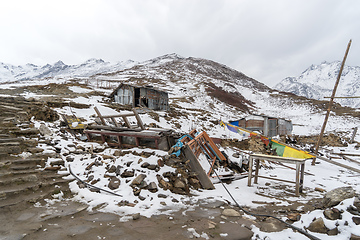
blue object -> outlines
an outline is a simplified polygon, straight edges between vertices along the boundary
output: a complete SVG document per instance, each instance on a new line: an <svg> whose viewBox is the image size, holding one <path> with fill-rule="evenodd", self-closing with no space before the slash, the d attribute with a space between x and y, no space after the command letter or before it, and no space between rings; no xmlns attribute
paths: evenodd
<svg viewBox="0 0 360 240"><path fill-rule="evenodd" d="M182 148L184 144L181 141L183 138L188 137L192 140L193 138L189 135L187 134L183 136L179 139L178 139L177 143L173 146L172 147L172 148L179 147L180 147L180 149L177 151L172 153L171 155L176 155L174 156L179 157L181 153L181 149Z"/></svg>

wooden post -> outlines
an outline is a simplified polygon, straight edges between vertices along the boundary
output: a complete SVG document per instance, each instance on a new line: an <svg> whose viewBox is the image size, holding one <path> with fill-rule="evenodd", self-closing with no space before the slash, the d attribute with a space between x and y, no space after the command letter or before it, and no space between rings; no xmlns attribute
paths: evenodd
<svg viewBox="0 0 360 240"><path fill-rule="evenodd" d="M339 73L337 77L336 83L335 83L331 98L329 102L329 104L325 118L318 141L316 145L315 154L316 155L318 154L319 146L321 142L325 129L330 113L332 104L334 99L335 95L339 82L344 66L346 60L350 47L352 40L350 39L349 43L348 43L346 51L343 59ZM315 165L316 158L314 158L312 162L312 165Z"/></svg>
<svg viewBox="0 0 360 240"><path fill-rule="evenodd" d="M352 135L350 143L353 143L354 141L354 139L356 135L358 128L359 127L355 127L354 130L353 134Z"/></svg>

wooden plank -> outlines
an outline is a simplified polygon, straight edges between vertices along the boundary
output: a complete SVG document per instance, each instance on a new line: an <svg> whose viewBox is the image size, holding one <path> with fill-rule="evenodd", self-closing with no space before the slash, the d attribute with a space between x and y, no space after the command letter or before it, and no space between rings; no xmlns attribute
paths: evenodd
<svg viewBox="0 0 360 240"><path fill-rule="evenodd" d="M339 163L329 159L322 157L318 156L317 158L329 163L339 166L344 168L355 172L360 173L360 170L356 168L351 167L344 164Z"/></svg>
<svg viewBox="0 0 360 240"><path fill-rule="evenodd" d="M95 105L94 109L97 114L103 125L107 125L104 119L96 106Z"/></svg>
<svg viewBox="0 0 360 240"><path fill-rule="evenodd" d="M333 154L341 156L359 156L360 158L360 154L352 153L330 153Z"/></svg>
<svg viewBox="0 0 360 240"><path fill-rule="evenodd" d="M254 177L263 178L274 180L279 181L290 183L295 184L297 183L295 181L291 181L277 178L269 177L261 175L253 175Z"/></svg>
<svg viewBox="0 0 360 240"><path fill-rule="evenodd" d="M344 159L355 163L360 164L360 162L351 158L350 158L346 156L342 156Z"/></svg>
<svg viewBox="0 0 360 240"><path fill-rule="evenodd" d="M106 115L102 115L103 118L111 118L115 117L113 118L128 117L135 116L134 113L128 113L126 114L120 114Z"/></svg>
<svg viewBox="0 0 360 240"><path fill-rule="evenodd" d="M135 115L136 120L137 118L138 125L141 129L145 129L144 125L136 109L132 109Z"/></svg>
<svg viewBox="0 0 360 240"><path fill-rule="evenodd" d="M114 117L111 118L111 119L113 123L116 127L120 127L119 126Z"/></svg>
<svg viewBox="0 0 360 240"><path fill-rule="evenodd" d="M197 177L201 184L204 189L214 189L214 187L211 181L197 159L192 151L188 145L185 145L183 152L184 152L185 156L188 160L190 160L189 164L192 171L197 173Z"/></svg>
<svg viewBox="0 0 360 240"><path fill-rule="evenodd" d="M122 116L123 119L125 123L126 127L131 128L132 128L132 127L126 116Z"/></svg>
<svg viewBox="0 0 360 240"><path fill-rule="evenodd" d="M150 132L134 132L130 131L126 132L115 132L107 131L89 130L85 130L84 133L95 134L103 135L118 136L138 137L143 138L160 138L160 136L158 133Z"/></svg>

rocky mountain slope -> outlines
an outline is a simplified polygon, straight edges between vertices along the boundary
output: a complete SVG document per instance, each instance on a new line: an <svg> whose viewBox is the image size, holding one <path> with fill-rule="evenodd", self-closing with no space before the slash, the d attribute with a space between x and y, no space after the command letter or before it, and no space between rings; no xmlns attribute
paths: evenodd
<svg viewBox="0 0 360 240"><path fill-rule="evenodd" d="M119 70L130 67L137 63L131 60L120 62L114 63L106 62L101 59L90 59L81 64L75 65L68 65L60 61L53 64L47 64L43 66L38 66L30 63L23 66L17 66L0 62L0 82L12 82L22 80L37 79L42 78L63 77L87 77L98 73L118 71Z"/></svg>
<svg viewBox="0 0 360 240"><path fill-rule="evenodd" d="M25 95L37 95L36 85L44 85L51 83L65 83L69 80L88 85L88 87L107 95L122 82L137 85L148 85L169 92L171 110L176 112L164 127L178 128L186 132L193 126L202 126L208 128L209 121L215 123L220 119L224 121L235 120L250 114L263 114L292 120L295 125L294 133L302 135L312 132L319 133L322 115L327 106L327 101L315 100L289 93L279 92L236 70L210 60L191 57L186 58L175 54L169 54L139 63L129 61L123 65L112 65L101 60L90 60L81 65L67 66L60 62L54 65L47 73L35 74L35 71L29 71L24 73L22 78L18 76L17 79L24 79L16 84L12 78L3 78L2 93ZM337 116L329 120L328 130L340 129L338 122L344 123L343 127L350 128L356 126L354 118L359 114L353 109L335 105L333 111ZM51 96L55 90L61 89L62 95L66 96L68 91L61 86L57 88L48 88L44 86L44 91ZM17 90L10 87L21 86ZM218 129L213 130L215 136ZM47 77L38 79L42 76Z"/></svg>
<svg viewBox="0 0 360 240"><path fill-rule="evenodd" d="M326 97L331 96L333 88L339 72L341 64L340 60L331 63L325 62L318 65L312 65L307 69L298 77L290 77L286 78L276 85L274 88L279 90L293 93L297 95L315 99L322 100ZM344 67L337 91L336 96L342 97L349 96L360 96L360 67L344 66ZM344 106L348 106L356 108L360 106L360 99L352 99L336 99L335 101Z"/></svg>

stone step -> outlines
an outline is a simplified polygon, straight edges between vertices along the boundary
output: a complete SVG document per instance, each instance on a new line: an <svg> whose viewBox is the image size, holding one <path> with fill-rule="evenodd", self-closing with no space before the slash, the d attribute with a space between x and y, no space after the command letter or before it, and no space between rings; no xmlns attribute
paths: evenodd
<svg viewBox="0 0 360 240"><path fill-rule="evenodd" d="M42 167L46 166L45 165L45 159L33 159L30 158L26 159L18 159L10 160L12 165L16 165L29 164L40 165Z"/></svg>
<svg viewBox="0 0 360 240"><path fill-rule="evenodd" d="M0 153L13 154L18 154L22 152L20 146L0 146Z"/></svg>
<svg viewBox="0 0 360 240"><path fill-rule="evenodd" d="M6 177L1 177L0 180L0 186L4 186L17 185L23 184L29 182L37 182L39 179L37 175L35 174L26 174L28 175L23 175L16 177L13 175L9 175L5 178Z"/></svg>
<svg viewBox="0 0 360 240"><path fill-rule="evenodd" d="M12 165L8 168L12 171L18 171L29 170L38 168L39 167L35 164L32 164L31 163L27 164L15 165L13 167Z"/></svg>
<svg viewBox="0 0 360 240"><path fill-rule="evenodd" d="M5 192L0 191L0 209L4 207L22 204L30 203L34 203L39 201L53 194L56 194L60 192L60 190L64 192L70 192L68 185L72 180L66 180L62 179L61 181L57 181L51 182L44 184L40 184L36 186L29 187L22 190L4 191Z"/></svg>
<svg viewBox="0 0 360 240"><path fill-rule="evenodd" d="M6 178L10 176L12 176L16 177L28 174L38 174L42 171L41 170L35 169L29 169L31 170L15 171L9 171L11 170L5 171L0 171L0 178Z"/></svg>
<svg viewBox="0 0 360 240"><path fill-rule="evenodd" d="M23 139L21 138L12 138L8 135L6 136L9 136L4 138L0 133L0 143L16 142L23 142Z"/></svg>
<svg viewBox="0 0 360 240"><path fill-rule="evenodd" d="M16 146L20 146L20 142L16 141L18 142L10 141L5 141L1 142L0 140L0 147L7 147Z"/></svg>

